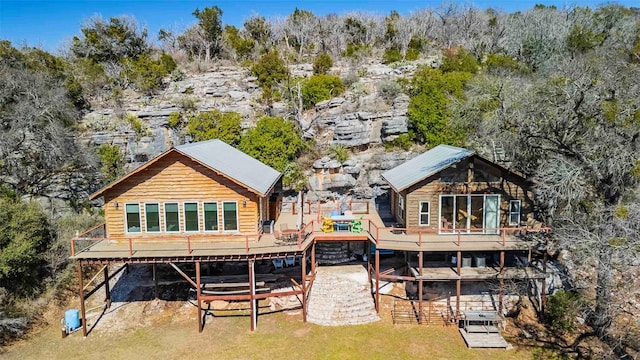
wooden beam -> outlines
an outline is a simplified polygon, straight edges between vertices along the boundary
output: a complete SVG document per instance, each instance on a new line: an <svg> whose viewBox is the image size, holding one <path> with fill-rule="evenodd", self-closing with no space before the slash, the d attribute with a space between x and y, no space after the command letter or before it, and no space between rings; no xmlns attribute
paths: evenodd
<svg viewBox="0 0 640 360"><path fill-rule="evenodd" d="M418 317L418 324L422 324L423 310L423 287L424 283L422 277L418 281L418 302L419 306ZM418 264L420 278L423 274L423 251L419 251L418 254Z"/></svg>
<svg viewBox="0 0 640 360"><path fill-rule="evenodd" d="M248 260L249 280L250 307L251 323L251 331L255 331L257 324L257 314L258 310L256 304L255 296L256 292L255 281L255 272L254 265L255 265L253 260Z"/></svg>
<svg viewBox="0 0 640 360"><path fill-rule="evenodd" d="M84 293L83 278L82 265L80 261L77 262L79 287L80 309L80 314L83 330L83 336L86 337L87 335L87 329L85 309L85 302Z"/></svg>
<svg viewBox="0 0 640 360"><path fill-rule="evenodd" d="M375 305L376 311L379 315L380 307L380 296L379 292L380 286L380 252L378 247L376 247L375 256L375 282L376 286L375 297Z"/></svg>
<svg viewBox="0 0 640 360"><path fill-rule="evenodd" d="M105 281L104 280L105 290L105 296L106 308L109 309L111 304L111 294L109 280L108 268L106 265L103 269Z"/></svg>
<svg viewBox="0 0 640 360"><path fill-rule="evenodd" d="M305 250L303 253L301 261L301 273L302 277L301 278L303 295L302 293L302 312L303 322L307 323L307 313L306 309L307 301L307 285L306 262L306 255L307 251Z"/></svg>
<svg viewBox="0 0 640 360"><path fill-rule="evenodd" d="M200 288L200 286L195 282L187 275L176 265L173 263L169 263L169 265L173 267L181 276L195 288ZM200 262L196 262L197 266L196 266L199 270L199 266ZM200 276L196 275L198 281L200 281Z"/></svg>
<svg viewBox="0 0 640 360"><path fill-rule="evenodd" d="M85 284L83 290L86 291L89 286L94 282L98 275L100 275L107 266L108 265L104 265L100 270L96 272L94 276ZM97 285L95 286L98 287L103 284L101 283Z"/></svg>
<svg viewBox="0 0 640 360"><path fill-rule="evenodd" d="M202 302L201 285L200 281L201 271L200 262L195 262L196 278L196 294L197 298L198 318L198 330L200 334L203 330L204 321L202 317ZM175 266L174 263L170 265ZM183 274L180 270L179 273ZM178 270L177 267L174 268ZM191 279L188 281L191 282Z"/></svg>
<svg viewBox="0 0 640 360"><path fill-rule="evenodd" d="M461 280L459 279L457 280L456 281L456 320L459 320L460 318L460 306L461 286Z"/></svg>
<svg viewBox="0 0 640 360"><path fill-rule="evenodd" d="M158 282L157 271L156 267L156 263L153 263L152 266L152 273L154 285L154 295L155 299L159 299Z"/></svg>

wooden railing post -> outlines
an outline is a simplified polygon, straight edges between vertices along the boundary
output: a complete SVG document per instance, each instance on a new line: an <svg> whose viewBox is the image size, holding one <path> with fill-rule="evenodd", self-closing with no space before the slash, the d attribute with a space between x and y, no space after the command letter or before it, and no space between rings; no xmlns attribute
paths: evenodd
<svg viewBox="0 0 640 360"><path fill-rule="evenodd" d="M245 239L246 253L249 253L249 239L248 235L245 235Z"/></svg>
<svg viewBox="0 0 640 360"><path fill-rule="evenodd" d="M457 230L457 246L460 247L461 245L461 235L460 230Z"/></svg>
<svg viewBox="0 0 640 360"><path fill-rule="evenodd" d="M502 245L503 247L506 246L506 230L504 229L501 230L502 236Z"/></svg>
<svg viewBox="0 0 640 360"><path fill-rule="evenodd" d="M71 244L70 243L71 248L71 252L72 256L75 256L75 241L76 239L74 238L70 240Z"/></svg>
<svg viewBox="0 0 640 360"><path fill-rule="evenodd" d="M130 238L128 238L129 251L129 255L131 256L133 255L132 250L132 239Z"/></svg>
<svg viewBox="0 0 640 360"><path fill-rule="evenodd" d="M187 236L187 242L188 250L188 254L191 254L192 253L190 240L190 236Z"/></svg>

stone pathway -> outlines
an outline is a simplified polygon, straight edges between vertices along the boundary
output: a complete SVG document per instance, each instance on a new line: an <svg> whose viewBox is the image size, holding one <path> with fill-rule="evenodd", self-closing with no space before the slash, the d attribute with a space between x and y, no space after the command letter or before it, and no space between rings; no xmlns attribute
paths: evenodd
<svg viewBox="0 0 640 360"><path fill-rule="evenodd" d="M312 286L309 299L307 320L312 323L327 326L358 325L377 321L381 319L376 312L366 269L361 265L346 265L344 266L322 266L317 268L316 278Z"/></svg>

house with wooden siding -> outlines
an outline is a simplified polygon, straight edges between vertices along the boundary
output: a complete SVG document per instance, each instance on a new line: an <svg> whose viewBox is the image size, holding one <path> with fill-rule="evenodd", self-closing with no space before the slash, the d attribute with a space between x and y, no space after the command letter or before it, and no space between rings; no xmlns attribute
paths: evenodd
<svg viewBox="0 0 640 360"><path fill-rule="evenodd" d="M71 257L77 264L83 334L87 334L85 300L100 288L106 289L105 309L110 306L109 279L131 264L151 265L156 298L158 294L157 266L170 266L187 282L196 295L198 328L202 332L211 301L249 301L252 331L256 328L258 315L266 311L257 301L292 296L299 298L302 321L327 317L307 308L313 299L327 292L327 285L318 285L316 275L323 255L360 262L371 289L370 298L359 301L347 299L346 304L370 304L380 313L381 293L385 281L405 283L410 306L406 312L394 308L393 314L403 314L419 323L439 318L448 324L463 319L465 308L460 296L467 292L463 283L494 282L499 286L497 308L502 309L505 279L540 282L545 290L544 265L541 270L529 267L536 248L549 229L536 229L542 236L531 236L533 217L530 183L523 177L468 150L444 145L438 146L382 174L390 186L392 222L368 200L350 200L346 202L299 201L284 204L281 194L281 173L219 140L212 140L175 146L91 195L91 199L104 198L105 223L78 234L70 241ZM258 276L274 275L284 262L299 268L299 275L291 277L289 270L286 276L295 286L281 290L281 281L256 280ZM201 267L209 268L245 268L247 273L203 277ZM448 286L439 299L423 298L426 283L431 290L442 285ZM83 283L83 267L93 269L93 265L104 265L87 285ZM437 309L436 301L446 302L437 316L428 315ZM353 288L353 299L363 294L359 285ZM336 306L335 316L343 320L343 310ZM516 258L524 259L525 268L515 263ZM242 279L229 284L227 276ZM385 258L385 251L391 250L393 259ZM350 297L347 290L341 290L341 296ZM417 302L411 297L417 292ZM267 230L265 224L274 224Z"/></svg>
<svg viewBox="0 0 640 360"><path fill-rule="evenodd" d="M499 228L517 227L533 223L533 207L530 181L518 174L488 160L469 150L446 145L440 145L382 174L391 187L390 197L392 213L399 227L414 228L428 228L437 230L439 234L497 234Z"/></svg>
<svg viewBox="0 0 640 360"><path fill-rule="evenodd" d="M200 235L215 236L258 232L263 221L275 218L278 198L273 195L281 177L279 172L218 139L173 147L120 179L110 184L91 195L90 199L104 198L104 210L106 225L106 236L111 239L130 239L156 241L189 235L196 238Z"/></svg>

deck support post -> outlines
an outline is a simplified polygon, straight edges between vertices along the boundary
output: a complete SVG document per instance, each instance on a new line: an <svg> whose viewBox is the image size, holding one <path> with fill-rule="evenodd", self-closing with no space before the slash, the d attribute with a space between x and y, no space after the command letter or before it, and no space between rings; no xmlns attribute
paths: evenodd
<svg viewBox="0 0 640 360"><path fill-rule="evenodd" d="M87 326L86 322L85 303L84 290L83 277L82 266L81 261L77 261L79 289L80 307L80 316L82 324L83 332L83 336L86 337L87 335Z"/></svg>
<svg viewBox="0 0 640 360"><path fill-rule="evenodd" d="M159 298L158 284L157 271L156 267L156 263L153 263L152 266L152 273L154 285L154 296L156 300Z"/></svg>
<svg viewBox="0 0 640 360"><path fill-rule="evenodd" d="M548 248L549 232L548 228L545 232L545 244L543 256L543 277L541 287L541 297L540 312L544 317L546 305L546 278L547 270L548 252Z"/></svg>
<svg viewBox="0 0 640 360"><path fill-rule="evenodd" d="M366 256L367 262L367 266L368 280L370 284L372 280L371 273L371 248L371 244L368 240L365 245L365 252L364 256Z"/></svg>
<svg viewBox="0 0 640 360"><path fill-rule="evenodd" d="M457 280L456 281L456 320L459 320L460 318L460 306L461 286L461 280L459 279Z"/></svg>
<svg viewBox="0 0 640 360"><path fill-rule="evenodd" d="M200 334L203 330L204 321L202 317L202 311L201 288L202 290L201 283L201 265L200 261L195 263L196 277L196 294L197 298L198 318L198 330Z"/></svg>
<svg viewBox="0 0 640 360"><path fill-rule="evenodd" d="M500 250L500 260L499 281L499 300L498 304L499 308L499 313L501 316L503 312L504 292L504 278L503 271L505 264L505 253L503 249L501 252Z"/></svg>
<svg viewBox="0 0 640 360"><path fill-rule="evenodd" d="M301 280L302 292L302 312L303 322L307 323L307 278L306 263L306 259L307 251L305 250L302 255L301 264L301 270L302 276Z"/></svg>
<svg viewBox="0 0 640 360"><path fill-rule="evenodd" d="M255 260L248 260L249 279L250 301L250 307L251 327L251 331L255 331L257 326L257 302L255 298L255 292L256 294L255 287Z"/></svg>
<svg viewBox="0 0 640 360"><path fill-rule="evenodd" d="M109 280L108 266L105 266L103 271L105 282L104 280L105 292L105 298L106 308L109 309L111 304L111 293L110 289Z"/></svg>
<svg viewBox="0 0 640 360"><path fill-rule="evenodd" d="M418 318L418 324L422 324L423 316L423 277L422 279L423 271L423 251L419 251L418 256L418 265L420 278L418 281L418 301L419 305Z"/></svg>
<svg viewBox="0 0 640 360"><path fill-rule="evenodd" d="M316 269L316 241L314 240L311 251L311 270L315 275Z"/></svg>
<svg viewBox="0 0 640 360"><path fill-rule="evenodd" d="M456 315L456 320L460 320L460 307L461 285L461 271L462 255L461 251L457 251L456 258L456 269L458 278L456 281Z"/></svg>
<svg viewBox="0 0 640 360"><path fill-rule="evenodd" d="M376 311L379 315L380 309L380 296L379 292L380 286L380 251L378 247L376 247L375 256L375 287L376 285L375 294L375 305Z"/></svg>

